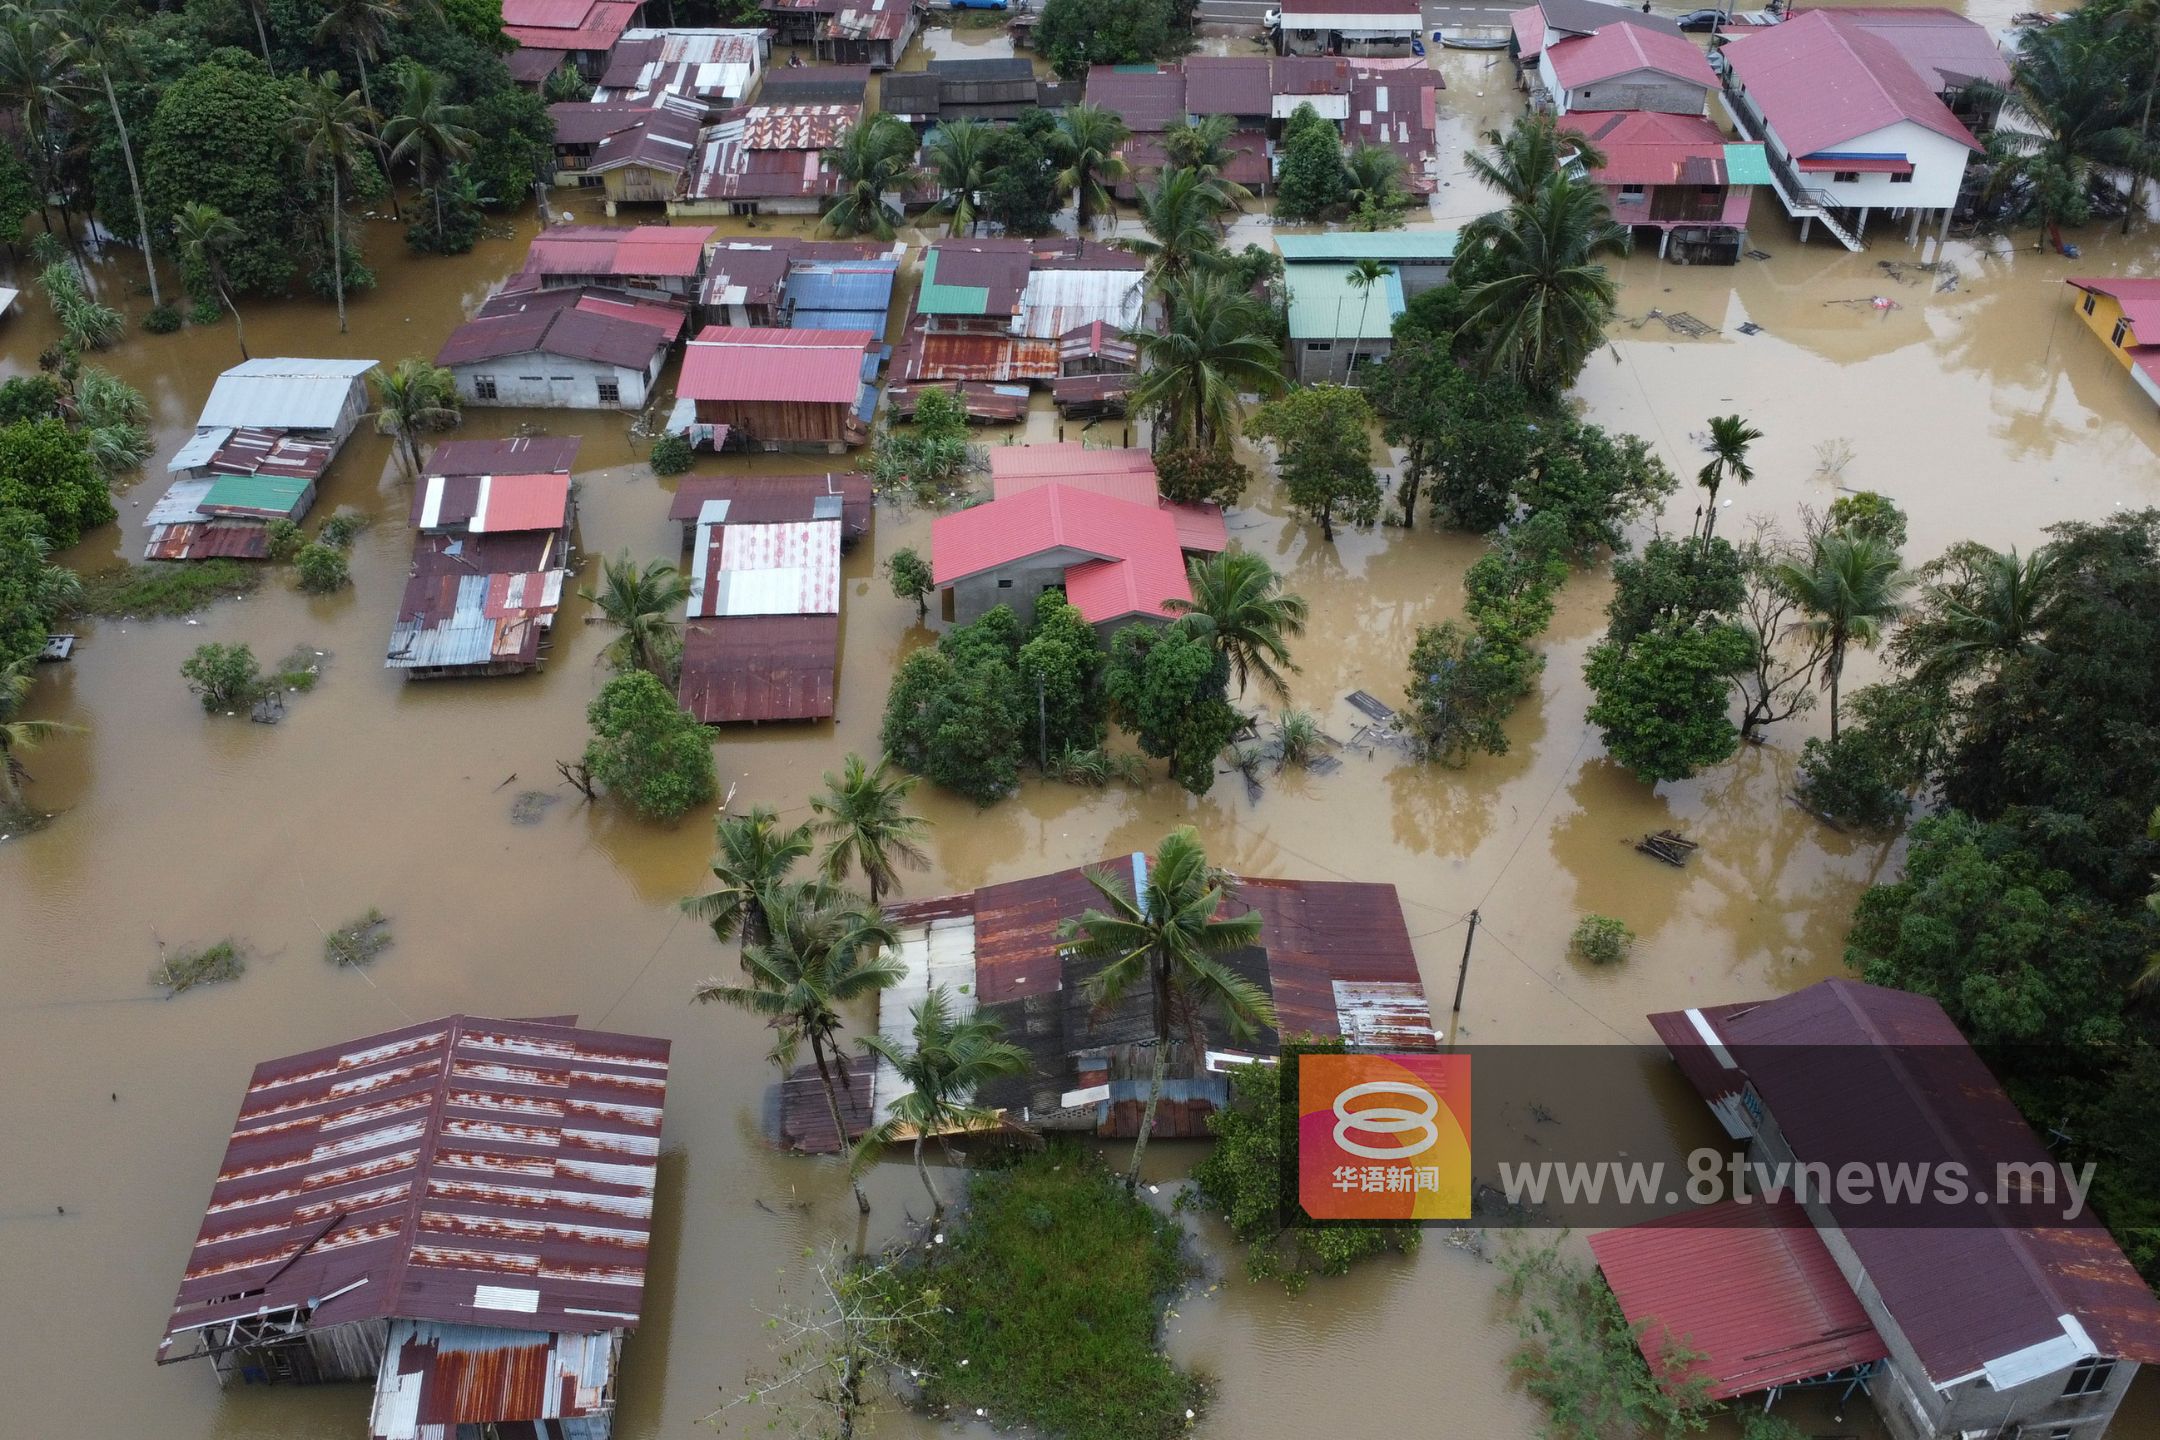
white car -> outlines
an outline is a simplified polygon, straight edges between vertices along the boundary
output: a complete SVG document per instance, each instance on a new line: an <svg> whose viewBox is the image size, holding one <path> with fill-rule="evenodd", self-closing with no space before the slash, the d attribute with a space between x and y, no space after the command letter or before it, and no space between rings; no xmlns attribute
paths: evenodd
<svg viewBox="0 0 2160 1440"><path fill-rule="evenodd" d="M1263 14L1263 28L1270 32L1279 30L1281 22L1281 12L1279 8L1270 8Z"/></svg>

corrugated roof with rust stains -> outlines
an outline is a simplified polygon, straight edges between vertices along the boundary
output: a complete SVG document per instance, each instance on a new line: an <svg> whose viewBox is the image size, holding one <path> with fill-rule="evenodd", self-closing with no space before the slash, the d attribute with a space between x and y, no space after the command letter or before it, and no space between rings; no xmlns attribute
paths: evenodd
<svg viewBox="0 0 2160 1440"><path fill-rule="evenodd" d="M252 1074L160 1346L160 1354L228 1323L270 1312L288 1312L309 1331L372 1318L403 1318L563 1332L596 1332L634 1325L641 1314L670 1042L543 1023L455 1015L260 1064Z"/></svg>

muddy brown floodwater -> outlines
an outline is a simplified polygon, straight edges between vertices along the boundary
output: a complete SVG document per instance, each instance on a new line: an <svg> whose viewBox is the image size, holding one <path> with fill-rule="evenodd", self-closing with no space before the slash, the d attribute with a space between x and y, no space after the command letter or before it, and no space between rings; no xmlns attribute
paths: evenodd
<svg viewBox="0 0 2160 1440"><path fill-rule="evenodd" d="M337 460L316 514L354 506L378 521L356 544L350 591L312 600L278 578L189 622L86 622L75 661L43 670L31 713L83 727L36 754L34 800L60 817L42 832L0 842L0 1142L0 1292L10 1296L11 1434L327 1439L362 1433L361 1390L218 1390L205 1368L153 1366L153 1350L246 1074L256 1061L445 1012L560 1014L676 1040L652 1289L620 1386L624 1440L684 1435L766 1350L760 1315L795 1281L803 1248L856 1225L835 1165L775 1155L758 1141L767 1036L748 1017L690 1005L692 986L733 961L674 908L704 875L710 817L663 829L573 802L552 767L581 746L601 638L569 602L545 673L518 679L407 685L379 659L406 572L408 486L381 439L364 433ZM1608 581L1583 573L1562 596L1540 695L1514 717L1509 754L1448 772L1385 754L1271 782L1257 803L1230 781L1196 800L1163 783L1098 793L1038 784L987 812L926 791L933 863L908 894L975 886L1149 846L1175 824L1198 825L1213 857L1241 872L1382 879L1399 888L1432 995L1450 995L1467 910L1485 920L1457 1034L1474 1042L1645 1042L1645 1011L1787 990L1836 973L1852 901L1896 859L1886 844L1828 832L1782 799L1807 722L1697 780L1648 790L1612 765L1583 719L1582 655L1600 628ZM1578 391L1592 419L1642 433L1685 475L1707 416L1739 409L1766 434L1721 531L1831 500L1838 484L1884 490L1909 512L1915 560L1961 537L2029 545L2047 523L2160 502L2160 417L2063 306L2063 259L2005 244L1802 246L1772 201L1758 204L1751 242L1770 257L1719 270L1624 261L1623 316ZM1208 1274L1172 1307L1171 1346L1221 1387L1204 1432L1279 1440L1330 1432L1529 1436L1540 1417L1503 1374L1509 1339L1483 1258L1443 1242L1290 1298L1246 1282L1218 1232L1198 1226ZM1324 545L1265 482L1231 520L1236 541L1268 556L1312 604L1293 696L1346 735L1350 689L1398 699L1414 628L1456 614L1473 539L1386 527ZM883 509L872 542L847 559L840 713L831 724L720 732L717 759L734 799L800 817L822 771L874 744L887 676L926 636L875 573L881 556L927 539L928 517ZM424 355L520 258L536 222L527 214L459 260L412 257L388 223L366 237L380 288L353 298L350 335L322 303L249 304L255 354ZM473 410L463 434L579 434L582 551L674 558L679 536L623 416ZM134 331L104 362L151 397L160 448L110 527L64 559L89 569L141 552L141 517L216 373L239 358L223 327L159 339ZM324 651L327 677L274 728L203 714L176 675L188 651L209 640ZM1488 57L1448 52L1439 223L1457 224L1486 206L1458 164L1463 147L1517 103ZM166 1001L148 983L158 948L230 936L253 948L244 979ZM1585 910L1621 916L1641 937L1627 965L1594 973L1566 957L1566 932ZM322 934L373 906L393 917L396 945L365 973L325 965ZM0 328L0 372L30 369L51 328L34 292ZM2088 234L2080 272L2149 269L2152 231ZM894 1234L919 1195L905 1165L874 1173L872 1239ZM1702 842L1685 872L1659 867L1619 842L1669 824ZM138 266L118 257L96 267L99 286L139 317ZM1945 260L1959 284L1901 284L1878 260ZM2159 1382L2145 1380L2119 1433L2160 1433ZM512 801L527 788L563 795L533 825L512 823ZM825 461L702 458L698 469L824 468ZM934 47L1001 54L1002 37L932 35ZM1864 1405L1838 1424L1802 1403L1815 1428L1873 1434ZM1819 474L1818 447L1839 440L1852 455L1838 481ZM1157 1179L1184 1172L1191 1145L1152 1148ZM1685 340L1650 310L1699 316L1715 333ZM1018 436L1054 439L1055 416L1038 407ZM1684 531L1695 501L1683 492L1659 522ZM1694 1134L1696 1107L1672 1098L1667 1123ZM882 1433L927 1436L931 1422L894 1415Z"/></svg>

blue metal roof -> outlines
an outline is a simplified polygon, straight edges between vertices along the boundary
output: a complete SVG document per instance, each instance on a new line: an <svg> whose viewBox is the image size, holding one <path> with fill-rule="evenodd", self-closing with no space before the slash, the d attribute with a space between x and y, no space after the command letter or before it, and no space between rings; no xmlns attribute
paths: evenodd
<svg viewBox="0 0 2160 1440"><path fill-rule="evenodd" d="M803 263L792 267L782 287L782 303L792 327L867 331L881 336L886 332L897 267L893 260Z"/></svg>

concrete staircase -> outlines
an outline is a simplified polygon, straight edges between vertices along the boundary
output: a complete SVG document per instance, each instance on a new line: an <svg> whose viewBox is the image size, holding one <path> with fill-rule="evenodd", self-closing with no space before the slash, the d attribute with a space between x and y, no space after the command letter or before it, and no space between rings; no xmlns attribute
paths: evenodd
<svg viewBox="0 0 2160 1440"><path fill-rule="evenodd" d="M1808 186L1802 176L1769 145L1760 123L1747 107L1736 102L1728 91L1719 90L1719 101L1735 130L1753 140L1763 142L1773 181L1772 185L1788 215L1803 222L1803 237L1809 225L1819 224L1850 251L1859 252L1866 248L1866 241L1836 217L1834 200L1827 192Z"/></svg>

